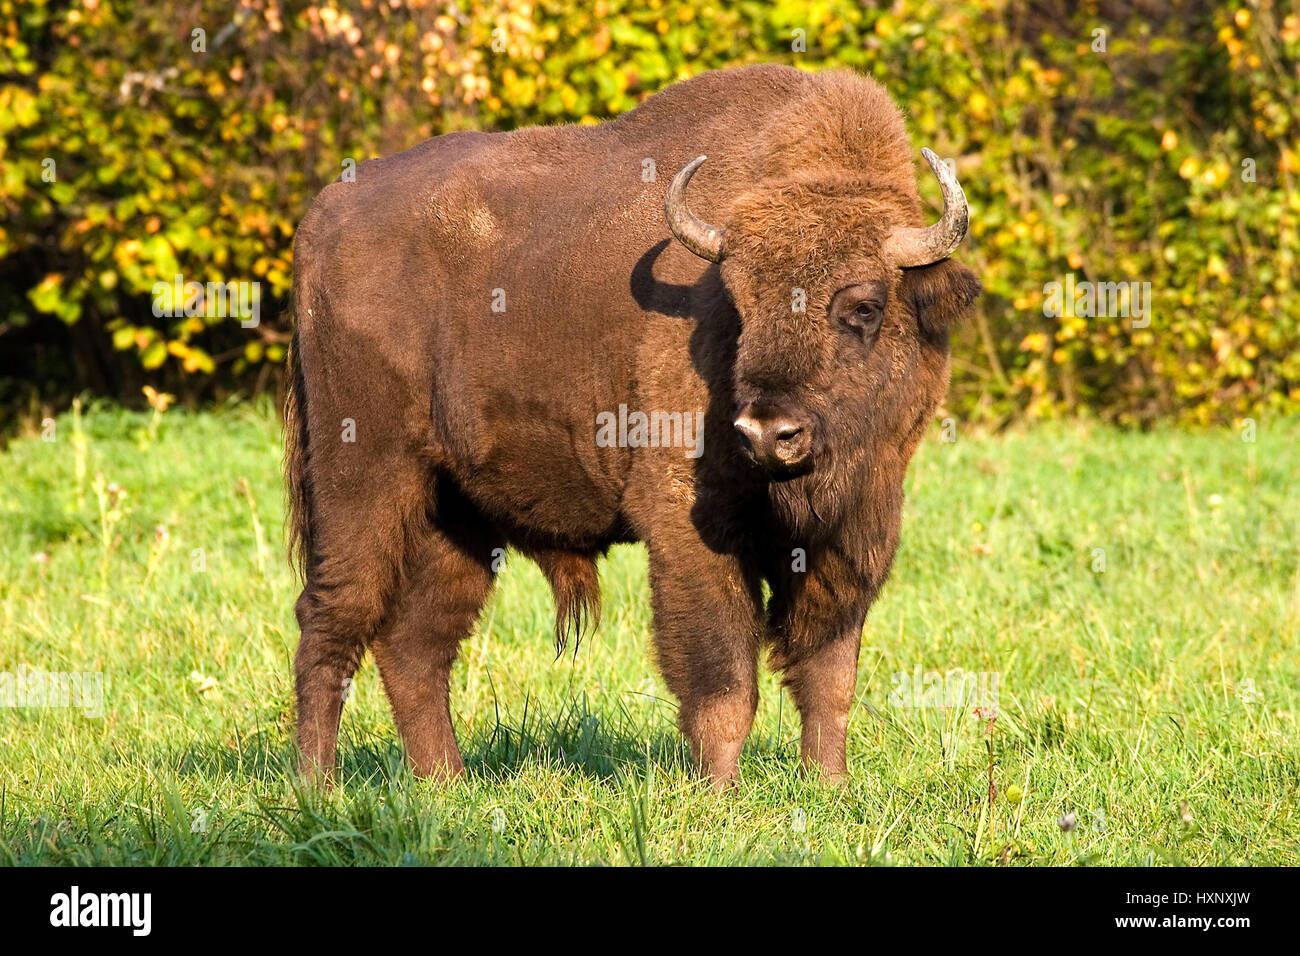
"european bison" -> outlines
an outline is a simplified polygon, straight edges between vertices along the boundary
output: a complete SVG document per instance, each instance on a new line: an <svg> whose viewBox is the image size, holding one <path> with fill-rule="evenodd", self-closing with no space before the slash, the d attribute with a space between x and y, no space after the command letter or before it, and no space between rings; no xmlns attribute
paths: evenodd
<svg viewBox="0 0 1300 956"><path fill-rule="evenodd" d="M372 650L415 773L453 775L463 769L449 711L449 671L492 586L497 551L509 544L539 563L555 594L558 645L598 617L596 558L616 541L648 544L657 657L699 770L720 786L733 779L756 708L758 653L767 647L802 716L802 762L835 779L846 773L845 740L864 616L887 576L898 541L904 471L947 387L949 329L982 291L973 273L948 258L967 232L967 203L953 174L926 150L945 201L941 220L925 227L903 120L883 88L859 75L759 66L705 74L663 90L623 117L605 124L442 135L396 156L366 162L319 194L295 241L295 365L285 411L293 545L306 580L296 611L302 634L295 661L299 743L307 772L329 775L346 687L366 647Z"/></svg>

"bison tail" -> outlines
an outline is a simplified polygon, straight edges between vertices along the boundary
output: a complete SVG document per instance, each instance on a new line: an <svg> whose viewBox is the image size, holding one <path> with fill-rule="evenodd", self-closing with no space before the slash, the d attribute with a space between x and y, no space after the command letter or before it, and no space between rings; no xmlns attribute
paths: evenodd
<svg viewBox="0 0 1300 956"><path fill-rule="evenodd" d="M564 652L570 638L574 641L575 655L583 637L599 625L601 598L595 561L592 556L575 552L547 551L531 555L538 563L551 586L556 603L555 634L557 658Z"/></svg>
<svg viewBox="0 0 1300 956"><path fill-rule="evenodd" d="M306 576L309 558L312 552L309 485L307 472L309 449L305 385L301 363L298 358L298 334L295 330L288 352L288 384L283 410L285 444L284 475L288 497L288 553L290 562L302 577Z"/></svg>

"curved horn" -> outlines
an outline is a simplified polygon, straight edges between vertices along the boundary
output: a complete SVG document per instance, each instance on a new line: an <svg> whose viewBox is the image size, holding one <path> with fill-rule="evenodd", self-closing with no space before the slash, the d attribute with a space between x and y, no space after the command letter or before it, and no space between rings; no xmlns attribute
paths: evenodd
<svg viewBox="0 0 1300 956"><path fill-rule="evenodd" d="M948 257L964 239L969 226L969 210L962 188L954 173L927 147L921 150L940 184L944 205L942 216L936 224L926 227L897 227L891 233L885 245L900 268L928 265Z"/></svg>
<svg viewBox="0 0 1300 956"><path fill-rule="evenodd" d="M685 199L686 189L694 173L706 160L707 156L699 156L680 170L671 182L666 195L664 205L667 222L673 234L689 251L702 258L714 262L720 262L723 257L722 248L724 230L696 218L688 209Z"/></svg>

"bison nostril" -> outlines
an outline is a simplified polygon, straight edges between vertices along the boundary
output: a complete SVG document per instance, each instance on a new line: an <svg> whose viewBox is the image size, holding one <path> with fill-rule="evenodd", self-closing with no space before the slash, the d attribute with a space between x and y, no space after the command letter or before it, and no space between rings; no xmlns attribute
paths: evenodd
<svg viewBox="0 0 1300 956"><path fill-rule="evenodd" d="M773 432L775 441L773 451L775 457L787 466L797 465L807 458L811 450L811 432L806 424L786 421L777 423L774 427Z"/></svg>
<svg viewBox="0 0 1300 956"><path fill-rule="evenodd" d="M762 466L772 468L790 468L798 465L808 458L811 448L811 429L807 422L786 418L762 421L743 413L733 423L742 447L748 456Z"/></svg>
<svg viewBox="0 0 1300 956"><path fill-rule="evenodd" d="M752 453L762 437L762 429L758 422L746 416L742 416L734 421L733 425L745 449Z"/></svg>

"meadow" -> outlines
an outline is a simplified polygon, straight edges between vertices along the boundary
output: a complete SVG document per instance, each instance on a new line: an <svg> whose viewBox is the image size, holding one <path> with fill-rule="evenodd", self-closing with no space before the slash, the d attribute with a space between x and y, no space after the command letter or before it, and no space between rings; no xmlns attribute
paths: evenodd
<svg viewBox="0 0 1300 956"><path fill-rule="evenodd" d="M644 549L620 546L603 561L604 621L575 654L554 658L551 596L538 570L513 552L454 673L452 707L468 773L446 788L409 776L374 667L364 664L343 717L340 786L326 794L300 788L293 773L294 578L283 553L279 426L269 404L139 413L99 405L71 412L0 451L0 674L102 674L103 706L0 706L0 864L381 864L1300 864L1300 728L1300 505L1300 420L1262 420L1253 436L1238 429L1123 431L1088 423L1045 423L997 435L931 432L908 473L903 539L891 581L867 620L850 734L850 783L831 789L799 772L797 718L774 676L764 673L761 705L735 790L716 796L694 777L653 659ZM918 675L979 675L997 691L995 708L949 693L899 693Z"/></svg>

